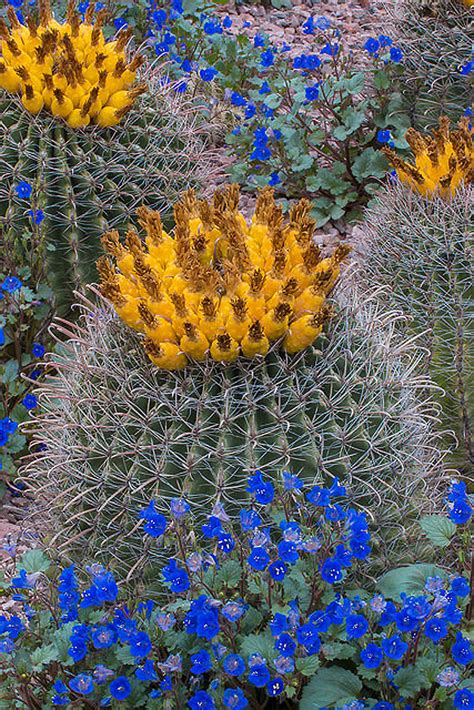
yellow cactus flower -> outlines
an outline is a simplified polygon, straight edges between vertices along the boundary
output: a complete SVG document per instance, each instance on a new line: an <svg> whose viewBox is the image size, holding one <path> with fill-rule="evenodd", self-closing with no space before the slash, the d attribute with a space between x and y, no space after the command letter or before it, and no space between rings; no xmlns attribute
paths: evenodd
<svg viewBox="0 0 474 710"><path fill-rule="evenodd" d="M408 185L415 191L423 195L438 193L445 197L453 195L460 184L474 182L474 151L472 137L472 130L467 118L462 118L458 125L458 130L451 131L448 118L442 116L439 120L439 129L433 131L433 136L426 136L421 134L413 129L408 130L405 137L413 152L415 159L414 165L401 159L396 152L387 147L382 148L395 169L399 180Z"/></svg>
<svg viewBox="0 0 474 710"><path fill-rule="evenodd" d="M26 110L35 115L45 108L54 115L65 120L72 129L83 128L91 123L106 127L117 125L133 105L138 96L148 88L142 82L134 87L137 71L144 60L139 54L128 64L125 50L130 34L129 30L120 32L117 40L107 42L101 29L107 11L100 10L93 25L94 3L90 4L82 23L75 8L76 0L69 0L66 21L61 24L53 19L49 0L43 0L39 5L39 25L30 17L25 25L20 23L11 5L7 11L10 27L0 18L0 88L10 93L20 94L22 103Z"/></svg>
<svg viewBox="0 0 474 710"><path fill-rule="evenodd" d="M285 225L281 208L275 203L272 188L265 188L258 196L254 215L249 226L238 210L238 188L233 185L214 195L212 202L197 199L193 191L188 191L175 206L175 228L171 235L164 231L159 214L145 207L138 210L139 223L146 233L145 240L132 230L128 231L123 244L116 230L102 236L102 244L113 262L105 255L98 262L102 294L111 301L120 317L144 337L145 350L154 364L165 369L180 369L190 362L209 359L230 364L240 356L249 358L266 356L273 345L282 347L290 354L309 346L320 333L324 322L331 315L324 302L339 275L341 263L346 257L350 249L344 245L337 246L332 255L324 259L313 241L315 224L310 215L310 203L303 200L291 210L289 223Z"/></svg>

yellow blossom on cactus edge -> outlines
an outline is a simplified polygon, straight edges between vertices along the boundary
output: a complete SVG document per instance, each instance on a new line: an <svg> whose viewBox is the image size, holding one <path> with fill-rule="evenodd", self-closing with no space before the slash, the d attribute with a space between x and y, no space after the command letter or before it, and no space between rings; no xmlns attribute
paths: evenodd
<svg viewBox="0 0 474 710"><path fill-rule="evenodd" d="M405 137L413 152L415 159L414 165L400 158L396 152L387 147L382 148L395 169L399 180L408 185L415 191L423 195L438 193L444 196L453 195L458 187L463 182L467 184L474 180L474 154L472 130L467 118L463 118L459 123L458 130L451 131L448 118L440 117L438 130L433 130L433 136L423 135L411 128L407 132Z"/></svg>
<svg viewBox="0 0 474 710"><path fill-rule="evenodd" d="M323 258L313 239L315 223L310 216L310 203L303 199L291 209L288 223L284 223L282 209L275 203L272 188L265 188L260 192L250 226L238 211L239 191L236 184L216 193L211 202L197 199L193 191L188 191L174 207L175 227L172 235L164 230L158 213L144 207L138 209L138 220L147 235L143 241L135 231L128 231L123 244L117 231L107 232L101 239L107 255L97 261L103 295L109 299L124 322L144 336L144 348L151 361L161 369L176 370L185 367L189 361L202 361L208 358L223 363L231 363L239 357L264 357L275 344L291 354L309 347L321 332L324 322L332 313L324 302L339 276L340 265L350 250L349 246L338 245L331 256Z"/></svg>
<svg viewBox="0 0 474 710"><path fill-rule="evenodd" d="M82 23L75 8L76 0L69 0L66 21L62 24L53 19L49 0L42 0L39 4L39 25L29 16L26 25L20 23L12 7L7 8L11 28L0 17L0 88L10 93L19 94L24 108L32 114L36 114L45 109L55 116L64 119L71 128L82 128L92 123L104 127L115 126L130 109L138 96L146 90L146 85L142 83L134 86L137 70L144 60L139 54L129 64L124 50L131 33L123 29L114 41L106 41L101 28L107 11L101 10L93 24L94 3L90 3Z"/></svg>

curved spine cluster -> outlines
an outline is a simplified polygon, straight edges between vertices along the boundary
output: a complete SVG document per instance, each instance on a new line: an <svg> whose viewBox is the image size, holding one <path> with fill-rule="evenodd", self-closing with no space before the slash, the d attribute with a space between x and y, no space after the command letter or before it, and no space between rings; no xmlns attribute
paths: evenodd
<svg viewBox="0 0 474 710"><path fill-rule="evenodd" d="M408 130L405 137L413 152L415 159L414 165L401 159L396 152L386 146L382 149L390 160L395 169L400 180L422 195L432 194L436 192L444 196L453 195L462 182L468 184L474 181L474 151L472 139L472 132L466 119L462 119L459 123L459 131L450 131L449 121L448 117L440 117L439 122L439 130L433 130L433 136L425 136L412 128Z"/></svg>
<svg viewBox="0 0 474 710"><path fill-rule="evenodd" d="M282 211L275 203L271 187L260 192L250 227L238 210L239 188L234 185L214 195L212 203L197 200L192 190L174 207L175 227L173 237L165 232L158 213L143 207L138 210L139 221L147 235L144 244L136 232L129 230L123 246L116 231L106 233L102 239L105 249L114 257L115 265L105 256L98 261L102 293L111 300L121 318L130 326L145 335L144 346L151 361L159 367L170 370L182 369L190 360L202 361L208 357L220 362L232 362L240 355L250 358L267 354L273 341L281 341L287 353L294 353L309 346L321 332L323 324L331 313L324 301L337 280L342 262L350 248L338 245L331 257L323 259L319 249L313 242L314 222L309 215L310 203L303 200L291 210L289 224L284 225Z"/></svg>
<svg viewBox="0 0 474 710"><path fill-rule="evenodd" d="M20 23L11 6L8 12L11 29L0 19L0 87L11 93L20 93L23 107L33 115L45 109L57 117L64 119L73 128L85 127L91 123L104 127L116 125L131 108L137 97L148 88L144 82L134 86L137 70L144 60L139 54L127 63L125 47L131 33L122 30L115 41L106 41L102 32L105 10L100 10L93 24L94 3L90 4L81 23L73 0L69 1L66 21L61 24L52 17L49 0L44 0L40 5L40 17L38 26L31 17L25 26Z"/></svg>

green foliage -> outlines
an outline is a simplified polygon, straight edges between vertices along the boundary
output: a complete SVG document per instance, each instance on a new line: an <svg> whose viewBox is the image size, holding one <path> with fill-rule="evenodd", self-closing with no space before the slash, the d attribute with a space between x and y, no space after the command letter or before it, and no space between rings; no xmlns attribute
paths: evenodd
<svg viewBox="0 0 474 710"><path fill-rule="evenodd" d="M392 130L397 148L407 147L402 135L409 124L408 118L400 111L401 100L396 88L401 66L381 62L371 69L359 70L352 55L345 50L342 39L337 41L332 32L326 32L316 39L318 44L340 48L335 56L308 55L323 63L315 67L304 65L295 69L287 54L275 54L274 63L264 70L260 65L261 51L242 41L240 52L245 55L245 76L232 76L232 83L247 98L247 107L256 106L256 113L242 123L227 136L227 143L235 159L231 176L245 186L275 184L287 198L311 197L314 205L313 215L320 224L343 217L353 218L361 205L368 201L388 167L385 157L378 150L377 131L381 129ZM223 65L224 81L230 89L227 71ZM307 92L313 88L317 93L317 99ZM263 142L267 151L258 149Z"/></svg>
<svg viewBox="0 0 474 710"><path fill-rule="evenodd" d="M72 304L74 290L81 289L84 283L96 281L95 261L101 252L99 238L103 231L118 224L123 227L141 204L147 204L169 216L171 207L182 189L198 183L198 175L206 174L206 142L201 114L160 84L160 76L150 70L142 77L148 81L149 90L116 128L106 129L96 127L74 130L43 112L33 118L12 95L0 91L0 171L2 178L0 185L0 222L7 247L18 253L19 264L27 263L30 254L21 237L29 227L29 218L22 199L18 198L15 189L20 181L26 181L33 186L33 201L44 213L45 254L48 279L55 293L57 306L64 311Z"/></svg>
<svg viewBox="0 0 474 710"><path fill-rule="evenodd" d="M36 277L32 276L29 266L11 271L0 272L0 421L0 499L5 492L5 487L15 481L19 461L28 452L28 439L20 430L18 425L28 420L28 410L24 403L24 398L35 388L35 382L43 373L43 368L37 364L42 354L36 354L35 342L42 348L50 342L47 331L52 315L51 302L52 296L50 288L38 280L41 275L39 261L32 257L32 267L36 269ZM11 292L1 288L6 282L5 278L14 274L19 279L20 287ZM5 253L5 266L13 265L15 257L14 253ZM34 234L30 233L28 238L24 236L25 242L36 243Z"/></svg>
<svg viewBox="0 0 474 710"><path fill-rule="evenodd" d="M385 157L377 151L377 133L379 129L392 130L396 147L405 148L404 133L410 122L403 110L397 83L403 66L390 60L388 49L382 51L371 67L360 67L353 55L344 45L344 37L333 28L313 29L315 48L298 57L270 44L269 40L259 35L257 44L243 31L236 35L226 32L219 20L210 13L202 16L194 10L167 21L163 26L150 26L162 61L175 85L200 99L206 97L209 114L218 116L227 134L228 151L234 160L231 166L231 177L249 190L269 184L275 185L286 199L308 197L314 200L314 214L320 224L346 216L352 219L377 188L388 167ZM170 63L175 51L165 41L171 30L178 46L185 47L179 59ZM202 81L200 71L212 66L217 72L213 81ZM307 95L307 90L317 88L318 97ZM208 24L214 24L219 30L209 32Z"/></svg>
<svg viewBox="0 0 474 710"><path fill-rule="evenodd" d="M319 669L305 688L300 705L300 710L318 710L322 707L334 707L349 703L353 700L358 697L362 688L362 683L356 675L348 670L336 666L329 668L323 668Z"/></svg>
<svg viewBox="0 0 474 710"><path fill-rule="evenodd" d="M448 546L451 542L456 530L456 525L444 516L438 515L433 515L429 516L423 516L420 521L420 526L434 546L443 548Z"/></svg>
<svg viewBox="0 0 474 710"><path fill-rule="evenodd" d="M407 319L405 328L408 335L419 337L420 350L424 349L423 371L430 375L439 387L439 402L442 430L455 433L458 444L449 461L468 476L472 475L474 460L473 436L474 386L473 346L474 342L472 287L474 280L472 253L473 224L472 215L474 191L471 186L460 187L451 200L434 195L423 197L398 184L388 188L381 194L368 212L364 229L366 236L360 251L366 273L366 283L390 285L389 302L402 310ZM446 436L445 444L453 449L452 437Z"/></svg>
<svg viewBox="0 0 474 710"><path fill-rule="evenodd" d="M382 557L393 531L403 557L396 520L403 520L408 541L413 510L429 510L436 499L438 455L424 442L434 434L425 413L431 405L418 397L418 380L410 375L420 355L397 337L397 319L377 307L374 300L350 288L338 293L339 315L331 321L329 332L321 336L314 346L292 357L275 350L264 359L240 359L227 366L214 362L196 363L178 372L160 371L149 363L137 335L121 322L107 306L89 311L64 352L54 359L57 376L47 384L42 403L44 414L34 423L35 441L46 443L47 450L32 457L25 471L31 491L41 488L46 507L40 506L42 521L51 514L55 548L83 558L97 557L126 573L137 577L146 559L133 511L155 496L165 510L169 500L183 493L191 498L202 516L218 498L229 505L229 513L235 516L246 499L244 472L261 468L273 474L288 468L310 480L327 481L338 475L350 486L353 498L372 505L377 490L375 515L386 523L387 536L379 542ZM296 568L290 579L295 597L308 594ZM62 465L52 467L49 462L57 456ZM410 541L410 559L417 546Z"/></svg>

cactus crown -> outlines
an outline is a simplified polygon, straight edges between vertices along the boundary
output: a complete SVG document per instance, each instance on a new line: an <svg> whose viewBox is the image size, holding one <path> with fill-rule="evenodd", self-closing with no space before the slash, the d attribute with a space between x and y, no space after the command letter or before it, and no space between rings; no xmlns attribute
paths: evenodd
<svg viewBox="0 0 474 710"><path fill-rule="evenodd" d="M23 106L32 114L38 114L44 107L55 116L64 118L71 127L78 128L94 123L104 127L116 125L132 106L136 98L147 89L146 84L139 84L132 88L138 68L144 60L139 54L128 64L125 52L125 46L130 36L128 31L121 31L116 40L106 42L101 28L105 15L105 10L100 10L93 24L94 3L89 6L82 23L75 7L75 0L69 0L66 21L61 24L52 17L49 0L43 0L40 4L39 25L30 17L25 25L20 24L11 6L8 12L11 28L0 18L0 87L11 93L20 93Z"/></svg>
<svg viewBox="0 0 474 710"><path fill-rule="evenodd" d="M472 132L466 117L459 122L459 130L450 132L449 119L445 117L440 117L438 130L433 130L433 136L425 136L412 128L408 129L405 137L411 148L415 157L415 165L402 160L395 151L387 147L382 149L388 157L395 169L400 180L422 195L438 193L444 196L452 195L463 181L467 184L474 180L474 151L472 141Z"/></svg>
<svg viewBox="0 0 474 710"><path fill-rule="evenodd" d="M337 279L341 263L348 253L349 247L338 245L331 257L323 258L312 237L316 225L309 215L310 203L304 199L291 209L289 224L284 225L282 211L275 202L271 188L261 190L250 226L238 211L239 191L235 184L214 195L212 202L197 200L193 191L188 191L174 209L175 227L173 237L165 232L158 213L144 207L138 210L139 222L146 232L145 245L136 232L129 231L123 246L116 231L106 233L102 239L105 250L115 259L115 265L105 256L98 261L102 292L113 304L120 317L135 330L145 335L144 346L151 361L159 367L170 370L180 369L188 363L188 359L203 360L209 355L215 361L231 362L241 354L246 357L265 356L274 341L282 341L285 351L293 353L308 347L320 333L325 320L331 313L324 300Z"/></svg>

